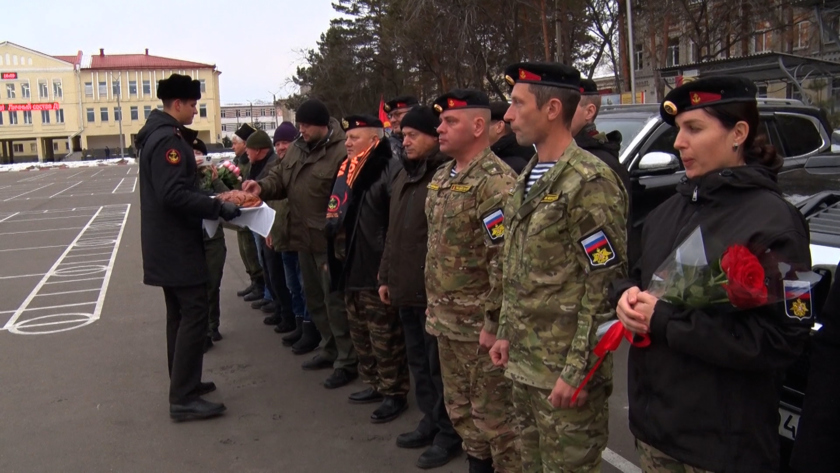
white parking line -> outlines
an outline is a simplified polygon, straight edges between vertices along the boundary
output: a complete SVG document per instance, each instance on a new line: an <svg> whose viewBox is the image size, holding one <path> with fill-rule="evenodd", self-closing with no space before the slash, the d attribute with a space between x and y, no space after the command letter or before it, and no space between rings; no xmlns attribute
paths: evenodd
<svg viewBox="0 0 840 473"><path fill-rule="evenodd" d="M96 218L101 212L103 208L100 208L92 218L88 222L77 235L51 267L25 299L5 325L4 328L13 327L22 314L24 313L37 294L47 281L55 272L62 263L64 259L74 248L76 244L81 238L90 225L94 222Z"/></svg>
<svg viewBox="0 0 840 473"><path fill-rule="evenodd" d="M7 202L14 199L33 192L43 189L52 185L52 183L50 183L32 190L14 196L6 199L5 198L4 202Z"/></svg>
<svg viewBox="0 0 840 473"><path fill-rule="evenodd" d="M123 177L111 193L116 193L116 191L124 181L126 179L124 178Z"/></svg>
<svg viewBox="0 0 840 473"><path fill-rule="evenodd" d="M103 279L103 277L95 277L93 278L86 278L69 280L61 281L54 281L45 283L45 285L58 284L62 284L80 282L99 280Z"/></svg>
<svg viewBox="0 0 840 473"><path fill-rule="evenodd" d="M68 228L50 229L37 230L17 232L8 232L0 233L0 235L9 235L24 234L44 232L63 231L75 230L79 230L79 227L72 227Z"/></svg>
<svg viewBox="0 0 840 473"><path fill-rule="evenodd" d="M0 219L0 223L2 223L10 219L19 214L19 212L16 212L2 219Z"/></svg>
<svg viewBox="0 0 840 473"><path fill-rule="evenodd" d="M70 186L65 189L54 194L49 197L50 199L55 197L66 191L71 189L81 184L82 184L83 181L80 181Z"/></svg>
<svg viewBox="0 0 840 473"><path fill-rule="evenodd" d="M617 453L606 447L602 454L602 459L623 473L642 473L642 470L634 464Z"/></svg>
<svg viewBox="0 0 840 473"><path fill-rule="evenodd" d="M0 249L0 252L13 252L22 251L35 250L55 248L64 248L66 245L51 245L49 246L33 247L23 248Z"/></svg>
<svg viewBox="0 0 840 473"><path fill-rule="evenodd" d="M134 182L131 193L134 193L136 189L138 179L136 178L134 178Z"/></svg>
<svg viewBox="0 0 840 473"><path fill-rule="evenodd" d="M40 297L60 295L65 295L70 294L90 292L99 291L99 288L94 288L92 289L87 289L68 291L41 294L37 294L36 297Z"/></svg>
<svg viewBox="0 0 840 473"><path fill-rule="evenodd" d="M83 215L76 215L57 217L47 217L31 219L27 219L17 220L13 222L7 222L10 223L33 222L35 221L39 222L47 220L67 219L72 218L89 218L90 215L81 214ZM4 220L0 220L0 224L4 222Z"/></svg>
<svg viewBox="0 0 840 473"><path fill-rule="evenodd" d="M104 169L102 170L100 170L93 174L91 177L94 177L100 173L104 171Z"/></svg>
<svg viewBox="0 0 840 473"><path fill-rule="evenodd" d="M0 280L11 279L17 279L42 276L45 274L43 273L39 273L41 274L27 274L23 275L7 276L0 276Z"/></svg>

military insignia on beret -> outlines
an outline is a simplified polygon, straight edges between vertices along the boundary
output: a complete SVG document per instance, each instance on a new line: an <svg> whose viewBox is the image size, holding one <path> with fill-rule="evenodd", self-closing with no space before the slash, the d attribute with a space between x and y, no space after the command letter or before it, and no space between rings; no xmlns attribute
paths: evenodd
<svg viewBox="0 0 840 473"><path fill-rule="evenodd" d="M806 320L812 318L813 313L812 311L810 283L806 281L792 281L784 280L785 300L785 307L786 315L791 318L801 320Z"/></svg>
<svg viewBox="0 0 840 473"><path fill-rule="evenodd" d="M406 108L407 106L406 104L402 102L398 102L396 108Z"/></svg>
<svg viewBox="0 0 840 473"><path fill-rule="evenodd" d="M718 101L722 99L722 95L714 93L704 92L692 92L690 96L691 102L694 106L706 103L714 102Z"/></svg>
<svg viewBox="0 0 840 473"><path fill-rule="evenodd" d="M520 68L519 71L520 80L538 81L542 81L542 77L539 75L525 70Z"/></svg>
<svg viewBox="0 0 840 473"><path fill-rule="evenodd" d="M179 151L175 149L169 149L166 153L166 159L169 164L176 165L180 163L181 159L181 155Z"/></svg>
<svg viewBox="0 0 840 473"><path fill-rule="evenodd" d="M387 113L391 112L392 108L390 105L386 104L383 106L383 110Z"/></svg>
<svg viewBox="0 0 840 473"><path fill-rule="evenodd" d="M366 123L358 120L356 120L355 123L356 127L366 127L367 125Z"/></svg>
<svg viewBox="0 0 840 473"><path fill-rule="evenodd" d="M344 130L348 130L349 126L350 126L349 122L345 119L343 119L341 123L342 127Z"/></svg>
<svg viewBox="0 0 840 473"><path fill-rule="evenodd" d="M443 108L438 104L435 104L433 108L437 113L441 113L443 112Z"/></svg>
<svg viewBox="0 0 840 473"><path fill-rule="evenodd" d="M482 219L483 224L491 240L495 242L503 239L505 231L504 216L502 209L497 209Z"/></svg>
<svg viewBox="0 0 840 473"><path fill-rule="evenodd" d="M614 249L606 234L602 229L580 240L579 241L588 259L591 268L605 268L619 263Z"/></svg>
<svg viewBox="0 0 840 473"><path fill-rule="evenodd" d="M515 79L513 79L510 75L506 75L505 77L505 81L511 86L514 86L515 84Z"/></svg>
<svg viewBox="0 0 840 473"><path fill-rule="evenodd" d="M673 116L677 115L678 110L676 106L673 102L669 101L665 101L663 104L663 108L666 113Z"/></svg>

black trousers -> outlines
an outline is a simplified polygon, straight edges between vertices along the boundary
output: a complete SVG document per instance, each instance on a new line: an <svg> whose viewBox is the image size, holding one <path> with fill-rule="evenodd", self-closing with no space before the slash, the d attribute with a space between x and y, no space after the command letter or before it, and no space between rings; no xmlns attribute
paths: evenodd
<svg viewBox="0 0 840 473"><path fill-rule="evenodd" d="M209 306L206 283L197 286L177 287L163 287L167 314L167 344L170 385L169 400L171 404L184 404L197 398L197 390L201 381L203 362L203 351L208 329L208 316Z"/></svg>
<svg viewBox="0 0 840 473"><path fill-rule="evenodd" d="M425 415L416 429L426 434L436 434L434 444L448 449L461 444L461 438L454 429L446 411L443 396L443 385L441 374L437 338L427 333L425 329L425 307L400 307L399 313L404 329L407 356L409 368L415 381L415 395L420 411Z"/></svg>
<svg viewBox="0 0 840 473"><path fill-rule="evenodd" d="M285 269L282 258L282 252L276 252L265 244L265 239L259 236L260 244L257 249L261 254L264 265L263 272L265 278L265 282L273 301L275 305L275 315L279 317L293 317L292 298L286 283Z"/></svg>

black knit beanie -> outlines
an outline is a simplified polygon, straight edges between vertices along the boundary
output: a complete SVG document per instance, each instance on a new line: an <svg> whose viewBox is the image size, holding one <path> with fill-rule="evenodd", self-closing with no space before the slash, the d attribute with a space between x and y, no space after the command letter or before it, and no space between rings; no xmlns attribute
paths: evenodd
<svg viewBox="0 0 840 473"><path fill-rule="evenodd" d="M440 124L439 118L429 106L415 106L408 112L403 117L400 125L402 129L408 128L412 128L420 132L434 137L438 137L437 128Z"/></svg>
<svg viewBox="0 0 840 473"><path fill-rule="evenodd" d="M310 99L306 101L297 109L295 118L296 122L308 125L319 126L328 126L330 119L329 111L328 110L324 103L316 99Z"/></svg>

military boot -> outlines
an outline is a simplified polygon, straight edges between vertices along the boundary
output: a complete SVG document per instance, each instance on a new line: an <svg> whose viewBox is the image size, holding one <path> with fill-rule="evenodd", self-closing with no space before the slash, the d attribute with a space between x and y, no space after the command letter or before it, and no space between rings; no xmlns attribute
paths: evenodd
<svg viewBox="0 0 840 473"><path fill-rule="evenodd" d="M493 463L492 458L482 460L468 455L469 473L494 473Z"/></svg>
<svg viewBox="0 0 840 473"><path fill-rule="evenodd" d="M291 332L283 336L281 339L284 346L291 346L295 344L302 336L303 318L297 316L295 319L296 328ZM275 328L275 332L280 333L276 326Z"/></svg>
<svg viewBox="0 0 840 473"><path fill-rule="evenodd" d="M321 336L314 323L310 321L305 321L302 325L302 336L297 342L292 345L292 353L299 355L308 353L316 349L319 345L321 340Z"/></svg>

